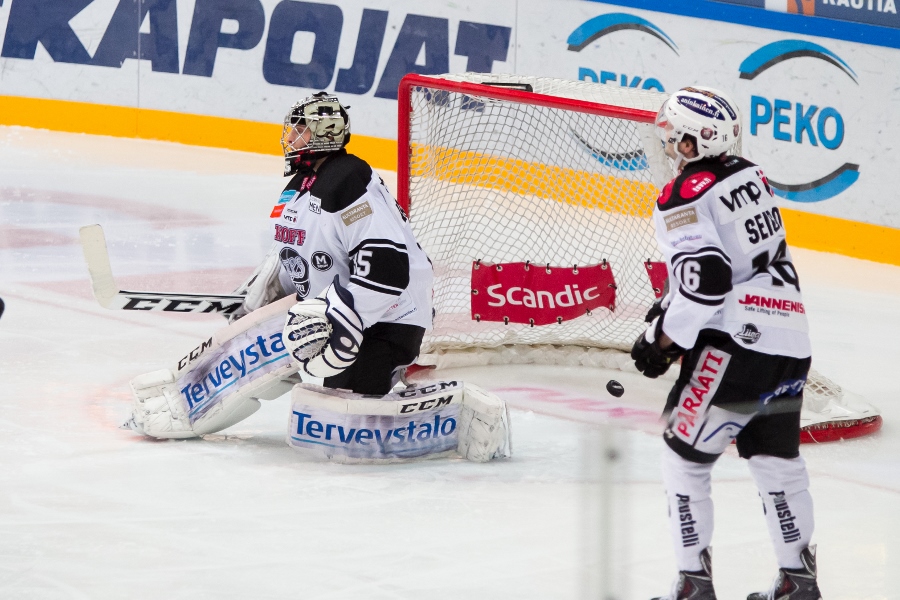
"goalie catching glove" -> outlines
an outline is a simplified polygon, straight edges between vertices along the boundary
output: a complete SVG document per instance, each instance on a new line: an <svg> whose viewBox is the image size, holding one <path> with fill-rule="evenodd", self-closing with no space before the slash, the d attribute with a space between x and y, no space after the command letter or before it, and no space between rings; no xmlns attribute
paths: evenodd
<svg viewBox="0 0 900 600"><path fill-rule="evenodd" d="M340 284L336 275L333 282L317 299L298 302L289 310L283 334L284 342L294 360L300 365L303 372L314 377L325 378L337 375L352 365L357 358L363 337L363 323L355 309L353 295Z"/></svg>

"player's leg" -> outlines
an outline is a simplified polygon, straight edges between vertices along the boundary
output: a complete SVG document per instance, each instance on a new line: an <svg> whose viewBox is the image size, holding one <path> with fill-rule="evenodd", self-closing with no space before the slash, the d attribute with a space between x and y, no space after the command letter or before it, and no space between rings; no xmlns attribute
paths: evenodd
<svg viewBox="0 0 900 600"><path fill-rule="evenodd" d="M394 376L397 369L410 365L418 356L425 329L413 325L384 323L378 323L365 330L357 359L351 366L337 375L325 378L324 385L329 388L349 390L359 394L376 395L384 395L390 392L395 382Z"/></svg>
<svg viewBox="0 0 900 600"><path fill-rule="evenodd" d="M713 531L714 513L710 482L713 464L755 413L757 403L748 401L747 383L751 376L745 363L746 352L718 333L706 332L699 337L697 345L685 355L679 377L669 396L667 404L668 421L664 436L667 447L663 456L663 476L669 508L670 527L679 573L669 598L674 599L690 598L715 599L712 577L710 543Z"/></svg>
<svg viewBox="0 0 900 600"><path fill-rule="evenodd" d="M783 370L782 383L767 396L765 408L737 437L738 453L747 460L761 497L765 517L779 567L779 572L771 589L765 593L752 594L748 597L755 600L773 597L795 600L817 600L820 596L816 581L815 546L810 546L814 525L813 502L809 490L809 479L805 464L799 453L800 413L802 398L795 383L804 379L809 367L809 359L780 358L779 367L773 366L772 371Z"/></svg>

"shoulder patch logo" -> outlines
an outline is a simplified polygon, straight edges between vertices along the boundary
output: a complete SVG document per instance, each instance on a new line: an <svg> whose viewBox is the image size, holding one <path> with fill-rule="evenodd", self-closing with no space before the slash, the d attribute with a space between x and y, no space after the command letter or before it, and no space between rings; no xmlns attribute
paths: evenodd
<svg viewBox="0 0 900 600"><path fill-rule="evenodd" d="M333 259L328 253L321 251L317 251L312 254L311 258L313 267L319 271L327 271L333 267Z"/></svg>
<svg viewBox="0 0 900 600"><path fill-rule="evenodd" d="M669 231L680 227L698 222L698 216L695 208L691 207L671 214L664 217L664 221L666 226L666 230Z"/></svg>
<svg viewBox="0 0 900 600"><path fill-rule="evenodd" d="M348 226L369 216L372 214L372 210L367 200L359 205L351 207L351 208L341 213L341 218L345 225Z"/></svg>
<svg viewBox="0 0 900 600"><path fill-rule="evenodd" d="M711 172L700 172L689 177L683 182L680 191L681 198L690 199L696 197L712 185L716 180L716 176Z"/></svg>
<svg viewBox="0 0 900 600"><path fill-rule="evenodd" d="M674 180L672 180L664 187L658 199L658 204L661 205L665 204L670 198L674 183Z"/></svg>
<svg viewBox="0 0 900 600"><path fill-rule="evenodd" d="M309 274L309 269L307 261L290 247L285 247L280 251L279 256L283 266L290 277L300 297L305 298L308 294L310 289Z"/></svg>

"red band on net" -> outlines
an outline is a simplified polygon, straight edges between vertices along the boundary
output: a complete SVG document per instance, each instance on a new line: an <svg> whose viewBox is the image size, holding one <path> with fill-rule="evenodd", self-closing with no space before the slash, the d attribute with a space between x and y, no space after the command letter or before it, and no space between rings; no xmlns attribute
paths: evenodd
<svg viewBox="0 0 900 600"><path fill-rule="evenodd" d="M559 323L580 317L598 308L614 310L616 286L610 265L605 262L601 265L560 267L546 266L529 263L507 263L495 264L475 262L472 268L472 284L471 307L473 320L540 325Z"/></svg>

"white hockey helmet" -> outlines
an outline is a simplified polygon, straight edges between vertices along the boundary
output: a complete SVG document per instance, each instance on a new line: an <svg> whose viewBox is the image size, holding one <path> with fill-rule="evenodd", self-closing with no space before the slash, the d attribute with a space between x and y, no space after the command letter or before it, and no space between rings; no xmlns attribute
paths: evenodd
<svg viewBox="0 0 900 600"><path fill-rule="evenodd" d="M293 105L285 117L281 141L285 159L285 176L290 175L297 171L302 162L312 161L333 152L341 150L350 141L350 120L347 111L348 107L342 105L336 96L323 92L319 92Z"/></svg>
<svg viewBox="0 0 900 600"><path fill-rule="evenodd" d="M726 152L736 144L742 131L741 116L736 104L725 93L706 87L694 86L684 88L671 95L661 107L656 118L657 132L665 144L671 144L675 147L674 168L677 172L686 163L695 161L705 157L716 157ZM686 135L690 135L696 142L697 157L688 159L676 149Z"/></svg>

